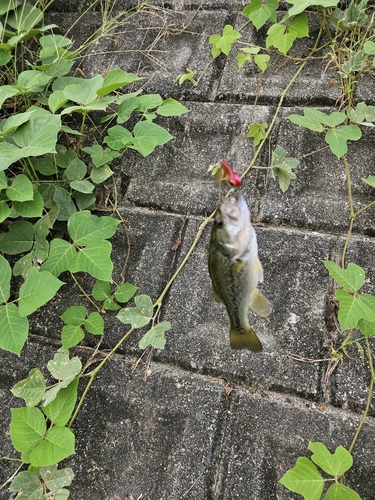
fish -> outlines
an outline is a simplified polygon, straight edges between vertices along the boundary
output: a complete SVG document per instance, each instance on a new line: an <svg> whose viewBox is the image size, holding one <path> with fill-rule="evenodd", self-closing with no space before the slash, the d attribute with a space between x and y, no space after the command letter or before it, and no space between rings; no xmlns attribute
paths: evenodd
<svg viewBox="0 0 375 500"><path fill-rule="evenodd" d="M249 323L248 316L249 307L260 316L268 318L272 310L272 306L258 289L258 283L263 282L263 269L258 256L258 248L256 234L250 220L250 212L244 197L240 192L237 198L233 197L223 198L216 212L210 240L208 266L215 300L225 305L230 321L230 346L235 349L247 349L257 352L262 351L262 345L257 335Z"/></svg>
<svg viewBox="0 0 375 500"><path fill-rule="evenodd" d="M241 177L235 172L232 169L226 161L222 160L220 166L216 172L215 177L216 182L220 182L225 179L227 186L235 188L240 186L242 182Z"/></svg>

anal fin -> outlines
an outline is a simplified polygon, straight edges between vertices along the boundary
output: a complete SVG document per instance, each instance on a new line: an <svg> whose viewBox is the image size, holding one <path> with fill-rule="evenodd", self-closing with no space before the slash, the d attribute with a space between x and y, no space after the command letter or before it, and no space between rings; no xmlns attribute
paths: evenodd
<svg viewBox="0 0 375 500"><path fill-rule="evenodd" d="M258 289L255 289L253 293L251 302L249 306L252 310L258 314L263 317L268 317L272 311L272 307L268 301Z"/></svg>

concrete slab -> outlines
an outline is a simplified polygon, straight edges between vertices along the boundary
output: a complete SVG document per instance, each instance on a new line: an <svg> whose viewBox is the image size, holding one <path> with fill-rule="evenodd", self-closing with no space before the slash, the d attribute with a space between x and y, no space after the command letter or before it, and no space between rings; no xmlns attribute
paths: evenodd
<svg viewBox="0 0 375 500"><path fill-rule="evenodd" d="M281 500L301 499L300 495L294 494L277 482L289 468L294 467L297 457L302 456L311 457L311 453L307 450L308 442L323 441L332 454L339 445L349 448L353 435L353 431L358 424L359 418L353 416L349 413L330 408L316 406L297 399L273 395L268 398L250 394L243 391L234 392L226 424L218 467L219 472L216 477L216 490L225 492L220 498L226 500L250 498L252 500L276 499ZM358 442L354 449L354 466L345 477L345 484L352 488L361 495L361 500L371 500L373 496L373 487L372 482L363 470L363 460L367 463L368 471L375 471L375 463L373 455L374 437L374 419L368 419Z"/></svg>
<svg viewBox="0 0 375 500"><path fill-rule="evenodd" d="M350 215L345 167L330 151L324 139L324 133L315 133L291 123L286 117L293 113L302 114L300 109L283 109L282 117L272 140L272 150L279 145L287 150L287 156L296 158L301 162L294 172L298 178L291 181L289 189L283 194L273 179L268 180L265 194L261 199L258 217L263 222L321 231L345 234L349 227L349 215ZM347 157L351 172L353 203L356 211L374 201L374 189L366 185L361 179L373 174L375 170L375 160L371 152L375 131L365 129L361 140L351 142ZM371 235L374 228L373 221L374 207L360 215L356 221L354 231ZM331 113L334 108L322 108L324 112Z"/></svg>
<svg viewBox="0 0 375 500"><path fill-rule="evenodd" d="M166 127L175 138L161 149L157 149L152 156L142 159L138 158L132 170L133 174L124 202L144 206L186 214L207 215L216 208L218 201L218 186L213 181L213 177L207 171L209 166L224 159L240 174L246 169L255 151L252 142L246 138L248 119L252 115L254 121L266 121L270 119L270 108L262 107L254 109L250 106L187 102L186 106L191 111L187 114L166 120L158 120L158 123ZM253 197L257 196L256 180L258 173L254 172L247 181ZM123 165L129 171L130 167L129 160ZM195 139L191 140L192 135Z"/></svg>
<svg viewBox="0 0 375 500"><path fill-rule="evenodd" d="M149 294L154 301L160 295L171 274L176 254L171 248L178 238L184 224L183 218L176 216L170 216L141 209L120 209L120 213L126 221L127 238L123 226L120 225L112 241L113 249L111 257L114 264L113 281L112 288L122 281L122 274L130 242L130 254L124 274L126 281L138 287L137 294ZM67 272L60 277L66 284L59 295L53 301L36 312L30 319L30 331L34 334L43 336L59 341L64 322L58 317L69 307L75 305L83 305L91 312L95 310L90 302L84 298L81 292ZM126 332L126 327L116 319L116 312L107 312L104 317L105 323L105 333L102 348L112 348ZM90 294L96 280L85 273L78 273L76 278L85 291ZM82 343L93 347L98 342L99 337L87 334ZM141 334L136 334L130 343L139 354L138 344Z"/></svg>
<svg viewBox="0 0 375 500"><path fill-rule="evenodd" d="M217 92L216 99L220 101L239 102L247 103L254 102L258 93L258 103L264 105L276 105L289 82L298 68L298 64L304 61L312 48L319 30L319 24L317 15L309 13L309 24L310 36L296 40L288 53L289 59L285 60L284 56L272 53L270 64L262 76L256 65L246 63L242 68L238 70L237 55L241 46L246 47L250 44L264 48L269 25L262 27L258 32L251 23L241 30L241 43L233 47L226 62ZM296 81L287 93L283 105L288 106L299 105L333 105L341 94L334 69L329 66L329 58L323 58L327 53L327 49L308 62ZM234 28L238 30L245 24L248 19L239 13ZM323 40L321 45L327 42ZM261 53L268 53L263 50Z"/></svg>
<svg viewBox="0 0 375 500"><path fill-rule="evenodd" d="M362 414L366 406L370 381L370 370L365 342L360 342L365 352L361 354L355 345L349 346L347 350L348 356L343 356L343 360L337 367L335 371L330 378L330 388L329 401L336 406L349 409ZM373 261L375 252L375 241L372 239L365 239L353 238L350 243L348 249L346 263L352 262L364 268L366 275L366 280L364 286L360 289L360 293L366 293L375 294L375 270L373 265ZM333 340L334 347L338 348L342 343L349 332L347 331L343 334L337 333ZM375 402L373 397L370 410L370 415L375 416ZM375 346L374 339L370 338L370 345L373 352ZM342 245L337 249L342 251Z"/></svg>
<svg viewBox="0 0 375 500"><path fill-rule="evenodd" d="M207 266L209 230L206 231L189 261L172 286L163 313L163 319L172 321L172 327L167 336L168 340L165 350L157 356L165 362L172 363L204 373L211 373L229 380L240 380L246 384L293 392L318 399L320 387L320 364L304 364L296 361L290 356L294 354L309 358L320 358L325 331L324 314L325 296L328 283L328 276L320 260L329 258L332 240L329 236L306 234L290 231L257 228L260 258L264 267L265 279L261 289L274 306L270 324L250 312L250 322L259 335L265 349L260 355L244 351L233 351L229 345L229 321L224 306L213 301ZM189 221L183 244L183 255L193 240L199 225L198 221Z"/></svg>
<svg viewBox="0 0 375 500"><path fill-rule="evenodd" d="M191 99L205 101L210 100L217 79L220 73L223 59L210 65L211 55L208 39L214 32L221 32L224 26L233 20L233 15L225 10L212 13L205 11L176 11L149 6L136 13L132 13L124 25L117 25L108 37L101 37L80 65L87 78L99 73L105 74L112 68L120 68L128 72L133 72L144 79L133 88L141 87L149 93L157 92L166 97L173 97L185 100ZM198 76L204 72L198 87L190 83L180 86L173 81L179 76L186 73L187 68L192 68ZM102 13L91 13L78 24L77 29L92 18L91 23L102 23ZM70 26L67 19L60 24L62 31ZM174 48L170 50L171 43ZM83 31L88 29L84 26Z"/></svg>

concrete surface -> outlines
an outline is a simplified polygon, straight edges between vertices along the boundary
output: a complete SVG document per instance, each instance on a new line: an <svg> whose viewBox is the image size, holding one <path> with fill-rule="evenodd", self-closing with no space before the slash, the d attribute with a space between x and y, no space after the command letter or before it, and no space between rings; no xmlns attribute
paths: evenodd
<svg viewBox="0 0 375 500"><path fill-rule="evenodd" d="M229 323L224 307L213 300L207 266L210 224L205 230L195 250L167 294L159 319L172 322L165 349L138 363L141 329L131 336L96 379L74 425L78 453L64 462L77 474L70 489L72 500L140 499L145 500L203 499L208 500L286 500L299 498L277 482L300 456L307 456L308 441L323 441L333 453L337 445L349 446L366 403L369 375L367 363L353 347L327 380L331 347L341 344L331 316L334 287L321 261L325 259L338 260L345 240L349 214L345 174L342 164L326 149L321 135L301 129L284 118L309 104L331 112L339 93L325 59L312 61L288 95L269 144L257 163L268 166L269 152L279 145L301 162L286 194L261 169L251 171L241 187L252 211L253 220L264 224L256 229L265 278L262 290L274 306L270 323L249 313L265 348L261 355L229 348ZM228 22L239 26L243 21L238 14L247 2L218 0L177 1L153 3L155 9L135 16L127 28L109 40L102 40L80 66L87 77L117 67L140 75L146 90L185 101L190 113L181 117L158 119L176 138L146 159L131 154L116 164L116 180L123 197L120 210L127 222L130 244L130 256L125 279L156 299L188 251L201 225L218 203L218 191L207 172L208 166L225 158L241 174L256 150L242 132L253 110L257 74L249 67L237 72L234 54L220 58L210 67L198 87L173 85L173 80L189 66L199 73L210 60L209 35L220 32ZM10 408L22 404L9 390L35 366L42 369L55 352L62 322L58 317L69 305L83 303L79 291L68 281L71 292L43 308L31 319L32 334L20 357L1 352L0 374L1 456L14 455L9 437ZM375 402L354 449L354 466L344 479L365 500L374 500ZM360 180L375 173L374 130L367 129L362 140L349 146L348 162L352 165L353 197L357 209L372 201L375 193ZM367 278L363 291L375 293L374 207L358 218L346 259L364 267ZM279 95L296 69L291 62L279 68L280 58L265 72L253 121L271 121ZM89 2L58 0L49 9L48 20L61 26L63 34ZM127 330L110 312L105 316L106 332L100 348L104 351L114 346ZM113 241L114 281L119 281L128 243L121 226ZM101 24L101 10L94 11L70 33L77 44ZM373 81L367 75L357 85L357 95L375 105ZM97 339L87 337L75 352L86 359ZM248 26L243 34L245 40L264 39L265 31L255 32ZM14 471L13 463L1 462L0 483ZM294 54L303 54L311 44L310 38L296 43ZM115 4L117 11L137 3L123 1ZM111 57L95 54L107 50L118 51ZM142 45L143 52L128 52ZM0 498L8 499L9 493L0 492ZM93 282L82 277L88 287Z"/></svg>

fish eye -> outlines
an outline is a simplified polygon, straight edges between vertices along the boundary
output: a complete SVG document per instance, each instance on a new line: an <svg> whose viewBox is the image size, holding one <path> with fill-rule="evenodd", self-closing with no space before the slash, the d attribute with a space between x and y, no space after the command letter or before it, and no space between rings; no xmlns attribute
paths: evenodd
<svg viewBox="0 0 375 500"><path fill-rule="evenodd" d="M223 221L220 219L216 220L215 221L215 227L218 228L222 228L223 226Z"/></svg>

